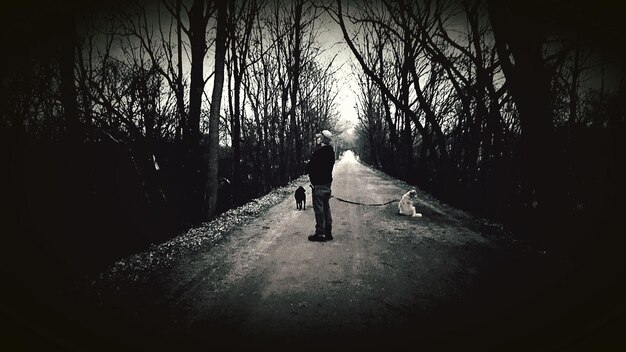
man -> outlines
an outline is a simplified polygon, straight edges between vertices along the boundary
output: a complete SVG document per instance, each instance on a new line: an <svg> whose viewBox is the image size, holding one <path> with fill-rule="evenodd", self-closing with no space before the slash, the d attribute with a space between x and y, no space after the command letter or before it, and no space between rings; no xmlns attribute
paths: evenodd
<svg viewBox="0 0 626 352"><path fill-rule="evenodd" d="M312 201L316 220L315 233L307 238L311 241L322 242L332 240L332 220L329 202L331 195L332 172L335 159L334 148L329 144L333 141L331 132L323 129L322 133L316 134L316 144L318 148L312 155L310 160L306 166L306 172L309 176L312 187Z"/></svg>

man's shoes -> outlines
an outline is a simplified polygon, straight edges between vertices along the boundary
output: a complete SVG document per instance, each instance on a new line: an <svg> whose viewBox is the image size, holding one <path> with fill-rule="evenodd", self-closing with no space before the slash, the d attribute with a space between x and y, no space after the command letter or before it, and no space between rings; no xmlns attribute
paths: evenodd
<svg viewBox="0 0 626 352"><path fill-rule="evenodd" d="M315 235L308 236L308 240L315 242L324 242L327 240L325 236L321 235L313 234Z"/></svg>
<svg viewBox="0 0 626 352"><path fill-rule="evenodd" d="M329 241L333 240L333 236L330 234L326 234L325 236L325 240L328 241Z"/></svg>

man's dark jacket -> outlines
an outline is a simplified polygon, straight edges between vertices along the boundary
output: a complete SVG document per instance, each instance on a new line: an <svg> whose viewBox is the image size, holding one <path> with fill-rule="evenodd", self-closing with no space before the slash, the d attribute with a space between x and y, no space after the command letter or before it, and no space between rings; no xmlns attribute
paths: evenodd
<svg viewBox="0 0 626 352"><path fill-rule="evenodd" d="M306 166L306 172L309 176L311 184L316 185L332 184L332 172L335 159L335 155L333 147L328 144L317 149L313 154L309 162Z"/></svg>

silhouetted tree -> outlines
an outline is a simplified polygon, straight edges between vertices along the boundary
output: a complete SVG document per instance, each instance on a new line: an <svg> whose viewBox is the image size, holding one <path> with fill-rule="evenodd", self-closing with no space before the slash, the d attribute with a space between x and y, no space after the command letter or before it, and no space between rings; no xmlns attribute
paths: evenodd
<svg viewBox="0 0 626 352"><path fill-rule="evenodd" d="M220 110L224 79L224 70L227 40L227 28L228 10L227 5L224 1L216 0L215 5L217 9L217 18L215 46L215 65L213 89L209 119L209 139L208 146L209 150L208 165L208 179L206 189L207 194L205 203L206 207L205 217L209 219L213 217L217 211L218 177L219 145L219 126Z"/></svg>

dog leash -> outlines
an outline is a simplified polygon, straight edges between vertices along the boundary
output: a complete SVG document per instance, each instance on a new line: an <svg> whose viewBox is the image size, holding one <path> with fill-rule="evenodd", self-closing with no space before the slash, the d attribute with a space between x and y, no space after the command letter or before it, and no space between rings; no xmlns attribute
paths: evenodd
<svg viewBox="0 0 626 352"><path fill-rule="evenodd" d="M340 201L351 204L366 206L382 206L387 205L391 203L399 201L397 199L389 201L385 203L371 203L369 204L356 202L347 200L334 196L331 195L331 198L334 198Z"/></svg>
<svg viewBox="0 0 626 352"><path fill-rule="evenodd" d="M382 206L387 205L391 203L399 201L400 200L396 199L389 201L385 203L375 203L369 204L356 202L347 200L331 195L330 199L331 198L334 198L340 201L351 204L365 206ZM314 189L314 186L312 184L308 184L311 189Z"/></svg>

